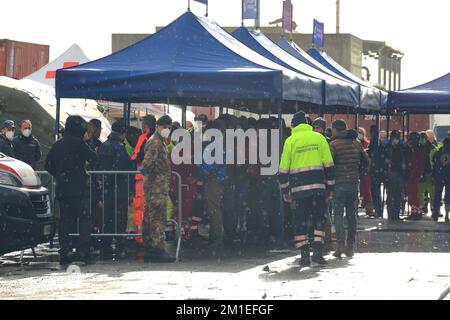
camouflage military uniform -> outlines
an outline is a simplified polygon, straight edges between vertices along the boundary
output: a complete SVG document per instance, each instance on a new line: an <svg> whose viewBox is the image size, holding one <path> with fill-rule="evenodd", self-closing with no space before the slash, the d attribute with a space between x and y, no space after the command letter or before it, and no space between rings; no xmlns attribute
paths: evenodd
<svg viewBox="0 0 450 320"><path fill-rule="evenodd" d="M144 189L145 197L145 204L143 224L143 234L144 244L146 248L160 249L164 249L164 240L163 233L165 229L167 200L169 193L171 174L171 166L168 148L160 134L156 132L147 142L145 148L145 154L143 164L145 171Z"/></svg>

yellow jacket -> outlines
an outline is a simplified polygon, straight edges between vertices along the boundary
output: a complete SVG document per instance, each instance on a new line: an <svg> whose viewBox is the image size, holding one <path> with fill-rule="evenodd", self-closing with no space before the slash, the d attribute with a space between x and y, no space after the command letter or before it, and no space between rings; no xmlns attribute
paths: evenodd
<svg viewBox="0 0 450 320"><path fill-rule="evenodd" d="M312 195L323 194L325 190L332 191L335 183L334 179L334 165L329 146L324 136L313 131L311 126L306 124L302 124L292 129L292 134L285 142L280 164L279 169L279 183L283 193L291 192L294 198L304 198Z"/></svg>

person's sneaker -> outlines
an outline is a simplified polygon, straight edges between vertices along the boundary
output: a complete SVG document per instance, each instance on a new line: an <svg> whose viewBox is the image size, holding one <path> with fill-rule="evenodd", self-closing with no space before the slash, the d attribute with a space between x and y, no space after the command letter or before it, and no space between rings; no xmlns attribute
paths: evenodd
<svg viewBox="0 0 450 320"><path fill-rule="evenodd" d="M320 265L326 265L329 263L323 258L325 257L321 256L313 255L312 258L312 262L316 263Z"/></svg>
<svg viewBox="0 0 450 320"><path fill-rule="evenodd" d="M345 245L341 244L337 244L337 248L335 252L334 251L333 256L337 258L341 258L342 254L346 253L345 252Z"/></svg>
<svg viewBox="0 0 450 320"><path fill-rule="evenodd" d="M299 264L300 268L310 267L311 266L311 262L310 257L304 257L300 258Z"/></svg>

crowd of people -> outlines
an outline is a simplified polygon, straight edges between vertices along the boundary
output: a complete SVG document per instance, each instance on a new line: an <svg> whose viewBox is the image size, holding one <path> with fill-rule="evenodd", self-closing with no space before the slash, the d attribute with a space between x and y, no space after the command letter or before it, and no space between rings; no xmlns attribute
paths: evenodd
<svg viewBox="0 0 450 320"><path fill-rule="evenodd" d="M33 169L37 169L37 165L42 159L42 155L40 143L32 134L32 124L30 120L23 120L20 127L20 131L16 136L16 129L14 121L10 120L5 120L2 126L0 137L0 152L7 156L15 158L30 165Z"/></svg>
<svg viewBox="0 0 450 320"><path fill-rule="evenodd" d="M301 266L310 265L309 255L312 247L314 263L325 264L324 253L333 250L336 257L354 255L358 209L360 205L370 217L383 218L386 204L388 220L399 220L407 204L412 208L407 219L418 220L430 211L435 222L440 216L444 188L445 221L449 222L450 200L450 137L439 143L432 131L409 133L407 138L395 129L389 135L372 125L368 136L363 128L349 129L344 120L335 120L329 128L324 118L317 118L313 121L303 111L294 115L290 128L282 121L282 153L278 175L261 175L261 164L196 163L173 164L170 155L176 143L170 139L176 129L186 130L192 137L197 132L215 128L225 135L226 129L279 129L279 120L274 117L256 119L224 114L211 121L205 115L196 116L195 125L187 121L185 128L165 115L158 119L150 115L143 118L142 128L127 127L123 119L115 122L106 142L100 142L101 121L94 119L88 122L78 116L69 116L59 139L52 147L45 160L45 169L56 179L56 193L60 214L59 226L60 264L66 264L76 259L90 263L92 246L98 246L102 257L127 257L127 248L124 234L132 232L144 235L133 239L145 248L144 260L155 262L172 262L176 259L165 250L164 241L170 234L166 221L178 215L177 181L171 171L177 172L181 176L183 185L182 210L183 238L191 240L205 240L212 253L221 252L226 247L241 247L244 243L267 247L293 244L302 253ZM25 119L21 124L21 133L15 136L15 122L7 120L3 125L0 141L0 152L23 161L35 168L42 157L38 141L32 136L32 123ZM259 142L246 140L244 158L248 159L251 144ZM333 248L331 236L332 222L335 226L337 245ZM93 244L91 233L109 234ZM95 174L87 175L87 171L121 172L129 174ZM202 150L207 152L214 142L202 141ZM81 236L74 242L68 234L78 231ZM347 236L344 227L344 212L347 220ZM78 257L74 257L72 250L76 245ZM268 136L267 151L273 142Z"/></svg>

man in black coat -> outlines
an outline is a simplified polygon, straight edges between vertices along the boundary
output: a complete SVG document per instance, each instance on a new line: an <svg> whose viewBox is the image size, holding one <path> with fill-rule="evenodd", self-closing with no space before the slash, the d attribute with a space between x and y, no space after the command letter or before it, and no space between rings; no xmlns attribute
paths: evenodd
<svg viewBox="0 0 450 320"><path fill-rule="evenodd" d="M0 138L0 153L2 153L10 157L15 157L15 155L12 143L13 137L14 139L15 126L14 122L11 120L6 120L3 124L1 131Z"/></svg>
<svg viewBox="0 0 450 320"><path fill-rule="evenodd" d="M96 160L96 155L94 151L90 149L83 139L86 128L86 122L79 116L69 116L66 121L65 132L64 137L56 142L49 151L44 168L56 179L56 198L59 202L60 208L59 238L60 248L60 264L64 265L70 263L72 259L71 254L71 247L69 235L70 232L76 231L77 219L79 219L79 232L80 234L77 251L79 261L90 262L90 248L89 244L90 240L91 224L88 199L89 193L89 180L86 170L86 163L91 162Z"/></svg>
<svg viewBox="0 0 450 320"><path fill-rule="evenodd" d="M126 231L128 207L133 197L134 174L106 174L104 177L104 226L103 233L115 233L124 234ZM96 171L135 171L133 163L127 153L123 142L126 137L126 125L121 121L116 121L112 127L112 133L108 136L108 140L99 147L98 154L98 160L96 166ZM112 238L102 238L101 256L107 257L112 254L111 242ZM119 237L116 242L117 246L116 255L123 258L126 254L124 244L124 237Z"/></svg>
<svg viewBox="0 0 450 320"><path fill-rule="evenodd" d="M40 144L38 140L32 135L32 124L30 120L23 120L21 124L21 133L14 138L12 142L16 159L26 163L34 169L37 167L37 162L41 160L42 156Z"/></svg>

